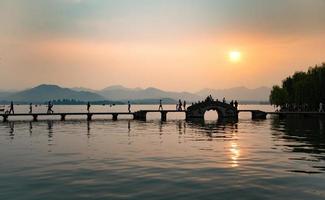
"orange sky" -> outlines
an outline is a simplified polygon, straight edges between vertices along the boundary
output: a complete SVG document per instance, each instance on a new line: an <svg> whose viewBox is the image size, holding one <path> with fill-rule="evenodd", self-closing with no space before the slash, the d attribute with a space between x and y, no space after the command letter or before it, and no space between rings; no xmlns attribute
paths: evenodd
<svg viewBox="0 0 325 200"><path fill-rule="evenodd" d="M298 70L306 70L309 66L325 62L325 26L324 1L316 0L312 2L301 0L268 1L264 0L248 0L245 5L239 0L222 1L200 0L153 1L141 0L136 1L124 0L118 3L114 1L59 0L54 2L33 0L26 2L17 0L11 1L5 0L0 2L0 23L5 25L0 31L0 89L21 89L43 83L52 83L68 87L81 86L96 89L100 89L113 84L119 84L129 87L156 87L167 90L196 91L205 88L219 89L240 86L244 86L252 88L277 84L287 76ZM241 61L236 63L230 62L228 55L231 50L241 51Z"/></svg>

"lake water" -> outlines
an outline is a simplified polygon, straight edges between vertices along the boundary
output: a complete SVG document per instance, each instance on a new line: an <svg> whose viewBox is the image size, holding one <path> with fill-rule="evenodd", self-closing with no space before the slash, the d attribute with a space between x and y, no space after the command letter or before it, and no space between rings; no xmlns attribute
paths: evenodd
<svg viewBox="0 0 325 200"><path fill-rule="evenodd" d="M287 119L281 120L275 117L264 120L254 121L250 119L250 114L240 114L239 122L216 122L217 114L209 111L204 122L186 122L184 114L168 114L167 122L161 123L159 114L149 114L147 122L135 121L126 118L113 121L104 117L90 122L80 119L67 117L67 121L52 120L44 117L37 122L31 122L24 118L14 122L0 123L0 199L32 199L151 199L224 199L325 199L325 120L315 119ZM92 106L93 111L127 111L126 106L107 107L101 106ZM85 111L85 106L55 106L54 111ZM251 108L265 110L272 110L271 106L242 106L241 108ZM157 108L157 106L134 106L133 110ZM15 112L27 112L29 106L18 106ZM44 112L45 106L34 108Z"/></svg>

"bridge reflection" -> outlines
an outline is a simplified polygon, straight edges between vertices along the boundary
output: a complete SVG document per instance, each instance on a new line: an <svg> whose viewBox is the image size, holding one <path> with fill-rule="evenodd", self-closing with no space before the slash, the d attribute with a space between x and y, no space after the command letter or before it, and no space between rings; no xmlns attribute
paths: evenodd
<svg viewBox="0 0 325 200"><path fill-rule="evenodd" d="M151 121L157 125L159 134L163 134L165 126L169 126L175 123L177 132L181 135L185 135L188 128L196 130L201 133L205 134L209 138L216 137L212 134L219 132L237 132L237 124L238 120L231 119L227 119L215 121L207 121L199 119L194 120L190 120L186 121L182 120L172 120L168 122L156 121ZM41 126L46 125L47 134L49 143L53 142L54 132L54 125L58 123L58 127L64 124L66 122L62 122L53 120L48 120L46 121L42 121L34 122L30 121L27 123L23 121L8 121L10 122L0 124L0 126L5 127L8 131L10 138L13 139L15 138L15 126L19 124L20 128L28 124L28 130L29 136L33 136L33 134L36 130L36 126L39 129ZM75 120L65 124L85 124L86 129L86 134L89 138L92 133L92 126L102 122L99 120L95 122L91 121L85 121ZM145 122L130 120L121 120L120 123L125 123L127 128L127 132L129 136L131 136L132 126L141 126L149 122ZM102 123L110 123L107 121L103 120ZM38 133L41 131L38 129Z"/></svg>

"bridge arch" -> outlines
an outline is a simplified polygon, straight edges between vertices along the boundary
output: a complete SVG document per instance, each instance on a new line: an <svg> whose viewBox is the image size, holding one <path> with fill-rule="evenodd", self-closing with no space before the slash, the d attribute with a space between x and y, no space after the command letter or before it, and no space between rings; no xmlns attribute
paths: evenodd
<svg viewBox="0 0 325 200"><path fill-rule="evenodd" d="M222 119L231 118L236 119L238 118L238 114L237 109L229 104L218 101L211 100L207 100L205 101L196 103L191 106L187 108L186 115L186 119L204 119L204 116L207 111L211 111L212 110L217 112L218 114L218 119Z"/></svg>
<svg viewBox="0 0 325 200"><path fill-rule="evenodd" d="M214 121L219 119L219 115L218 111L214 110L207 110L204 114L204 120L212 120Z"/></svg>

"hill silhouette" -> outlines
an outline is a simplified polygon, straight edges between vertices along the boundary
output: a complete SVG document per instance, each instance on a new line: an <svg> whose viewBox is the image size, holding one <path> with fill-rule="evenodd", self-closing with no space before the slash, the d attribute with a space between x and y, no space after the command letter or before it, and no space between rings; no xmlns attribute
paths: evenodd
<svg viewBox="0 0 325 200"><path fill-rule="evenodd" d="M249 102L267 102L270 92L270 88L264 87L253 89L249 89L245 87L239 87L221 90L211 89L204 89L196 93L184 92L178 92L166 91L153 87L149 87L144 89L140 88L129 88L119 85L112 85L101 90L97 90L81 87L65 88L55 85L42 84L33 88L24 90L19 92L5 91L0 92L0 101L4 101L29 102L44 102L49 100L70 99L74 99L78 101L105 101L103 100L126 102L130 100L135 103L140 103L142 102L146 104L151 103L155 103L161 99L166 99L166 102L172 103L177 101L180 99L190 102L200 101L210 94L215 98L221 99L225 96L227 100L233 99Z"/></svg>
<svg viewBox="0 0 325 200"><path fill-rule="evenodd" d="M187 100L190 101L195 101L201 99L201 97L195 94L187 92L176 92L164 91L153 87L145 88L147 89L135 88L127 88L122 86L116 85L118 86L111 86L99 91L98 93L106 98L113 100L126 100L130 99L133 100L154 99L158 99L167 98L176 100L181 99Z"/></svg>
<svg viewBox="0 0 325 200"><path fill-rule="evenodd" d="M11 101L22 102L43 102L51 100L64 99L74 99L82 101L98 101L105 100L105 98L95 93L83 91L75 91L71 89L65 88L60 87L56 85L49 85L43 84L36 87L19 92L10 95L5 98L5 100Z"/></svg>

